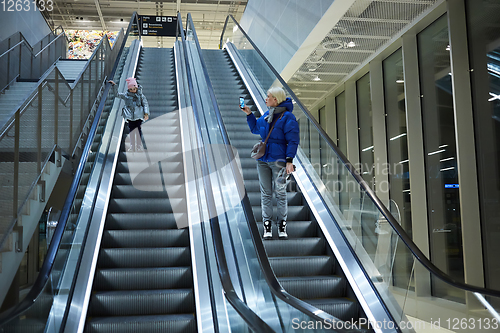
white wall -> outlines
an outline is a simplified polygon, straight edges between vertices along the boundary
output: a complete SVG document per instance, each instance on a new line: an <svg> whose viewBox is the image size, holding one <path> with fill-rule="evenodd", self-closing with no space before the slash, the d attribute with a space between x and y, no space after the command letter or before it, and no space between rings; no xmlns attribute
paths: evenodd
<svg viewBox="0 0 500 333"><path fill-rule="evenodd" d="M241 19L240 24L257 46L261 50L278 72L281 72L330 6L335 0L249 0L244 13Z"/></svg>
<svg viewBox="0 0 500 333"><path fill-rule="evenodd" d="M7 38L18 31L21 31L24 36L32 46L48 34L51 30L39 11L21 11L17 12L15 11L11 12L0 10L0 22L1 27L0 32L0 41ZM31 6L34 4L31 1Z"/></svg>

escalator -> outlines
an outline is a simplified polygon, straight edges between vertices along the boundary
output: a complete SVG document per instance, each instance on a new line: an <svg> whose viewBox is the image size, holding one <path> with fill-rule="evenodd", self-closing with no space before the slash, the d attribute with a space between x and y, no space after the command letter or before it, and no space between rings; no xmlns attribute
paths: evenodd
<svg viewBox="0 0 500 333"><path fill-rule="evenodd" d="M289 237L287 241L278 239L276 222L273 226L273 239L264 241L265 248L274 272L283 288L296 297L344 321L358 322L360 318L366 318L345 277L314 218L302 194L294 189L287 191L288 209L287 231ZM263 229L261 212L259 183L255 160L250 157L250 151L255 142L260 141L260 136L251 133L244 113L238 109L238 96L244 96L247 104L257 117L261 116L229 56L225 50L203 50L203 55L218 104L232 146L238 150L243 171L244 183L261 236ZM274 216L276 216L276 201L273 197Z"/></svg>
<svg viewBox="0 0 500 333"><path fill-rule="evenodd" d="M172 332L196 332L196 324L190 251L189 228L178 229L176 222L185 218L186 208L179 122L177 108L177 95L173 49L142 48L140 55L136 75L150 106L150 120L142 126L144 133L144 152L126 152L129 144L124 134L121 144L97 265L87 316L86 332L149 332L161 330ZM169 176L163 178L163 184L146 184L149 190L139 189L132 182L133 178L154 179L147 174L155 171L149 167L148 158L160 162L163 174ZM174 192L164 190L173 186L178 189ZM131 170L143 170L140 175L134 174Z"/></svg>

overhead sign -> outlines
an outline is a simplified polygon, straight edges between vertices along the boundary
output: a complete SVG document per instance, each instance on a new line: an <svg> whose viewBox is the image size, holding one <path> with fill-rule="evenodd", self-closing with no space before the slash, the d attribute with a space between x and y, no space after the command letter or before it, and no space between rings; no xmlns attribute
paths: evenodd
<svg viewBox="0 0 500 333"><path fill-rule="evenodd" d="M157 16L139 15L139 23L141 36L162 36L175 37L177 32L177 16Z"/></svg>

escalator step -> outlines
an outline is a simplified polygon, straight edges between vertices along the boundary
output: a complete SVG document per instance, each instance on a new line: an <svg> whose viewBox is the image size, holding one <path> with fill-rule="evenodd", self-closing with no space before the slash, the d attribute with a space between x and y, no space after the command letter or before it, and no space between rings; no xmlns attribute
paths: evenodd
<svg viewBox="0 0 500 333"><path fill-rule="evenodd" d="M178 230L173 229L171 230L105 230L103 233L103 237L102 246L106 248L117 248L121 247L134 248L159 247L184 247L189 245L189 237L187 229Z"/></svg>
<svg viewBox="0 0 500 333"><path fill-rule="evenodd" d="M152 185L149 191L143 191L138 189L132 185L114 185L113 188L113 197L117 199L124 198L184 198L185 185L169 185L168 190L162 185ZM122 172L125 167L119 164L117 167ZM173 170L178 170L178 166L176 164Z"/></svg>
<svg viewBox="0 0 500 333"><path fill-rule="evenodd" d="M310 221L288 221L287 226L287 231L289 238L313 237L317 236L317 227L316 222ZM258 221L257 225L259 230L259 234L262 235L263 233L263 223ZM273 232L277 238L277 231L276 232L277 227L273 225Z"/></svg>
<svg viewBox="0 0 500 333"><path fill-rule="evenodd" d="M90 301L89 312L89 316L128 316L169 314L194 313L195 309L193 293L192 289L164 289L162 290L138 290L116 291L109 291L97 292L91 295Z"/></svg>
<svg viewBox="0 0 500 333"><path fill-rule="evenodd" d="M133 268L111 269L97 269L94 284L94 290L98 291L109 290L107 291L120 290L134 290L157 289L168 289L189 288L193 284L191 269L190 267L163 267L159 268Z"/></svg>
<svg viewBox="0 0 500 333"><path fill-rule="evenodd" d="M103 318L95 317L88 322L86 329L86 333L105 333L109 332L120 333L157 333L168 332L175 333L179 332L188 333L192 333L197 332L195 316L192 314L180 314L176 315L161 315L139 316L115 317L107 317Z"/></svg>
<svg viewBox="0 0 500 333"><path fill-rule="evenodd" d="M168 248L117 248L101 249L100 252L97 265L100 268L119 268L164 267L183 266L190 265L190 249L187 247L172 247Z"/></svg>
<svg viewBox="0 0 500 333"><path fill-rule="evenodd" d="M333 273L333 268L335 260L330 256L302 256L298 257L280 257L268 258L277 277L303 276L324 275L328 275Z"/></svg>
<svg viewBox="0 0 500 333"><path fill-rule="evenodd" d="M162 181L167 185L179 185L184 183L184 177L182 173L172 174L168 175L168 177L161 177L162 173L159 170L158 164L157 162L146 170L140 173L140 178L136 179L136 175L134 175L134 180L136 184L144 185L155 186L162 183ZM132 185L132 179L129 173L118 173L115 177L115 185ZM162 164L162 171L163 169L163 162ZM150 172L144 172L146 171L152 171Z"/></svg>
<svg viewBox="0 0 500 333"><path fill-rule="evenodd" d="M353 318L358 318L358 304L350 299L344 298L332 298L328 299L304 299L304 301L344 321L352 321Z"/></svg>
<svg viewBox="0 0 500 333"><path fill-rule="evenodd" d="M346 290L346 281L344 278L337 276L307 276L303 277L282 277L278 279L283 288L296 297L303 299L307 298L309 299L343 297Z"/></svg>
<svg viewBox="0 0 500 333"><path fill-rule="evenodd" d="M138 213L142 212L153 213L172 213L174 208L175 207L179 207L181 205L185 205L185 198L172 198L168 200L160 198L140 198L130 199L132 198L122 199L114 198L109 201L108 211L111 213Z"/></svg>
<svg viewBox="0 0 500 333"><path fill-rule="evenodd" d="M113 213L108 215L105 227L106 230L117 230L124 229L128 230L135 229L177 229L178 225L181 226L180 222L185 220L187 213L183 212L184 213L151 214L147 214L147 218L144 214L138 213L134 214L130 213Z"/></svg>
<svg viewBox="0 0 500 333"><path fill-rule="evenodd" d="M265 249L269 257L299 256L311 256L320 255L324 253L325 245L324 239L318 237L310 238L297 238L285 240L268 240L264 242Z"/></svg>

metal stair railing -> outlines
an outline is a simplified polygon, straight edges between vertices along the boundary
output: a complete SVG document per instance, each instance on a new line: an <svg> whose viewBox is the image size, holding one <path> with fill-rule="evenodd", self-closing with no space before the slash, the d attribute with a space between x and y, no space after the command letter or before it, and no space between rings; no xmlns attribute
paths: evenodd
<svg viewBox="0 0 500 333"><path fill-rule="evenodd" d="M55 272L53 271L56 261L63 264L67 254L60 254L63 243L63 237L65 237L67 232L73 234L75 231L75 225L69 221L71 214L79 213L75 209L75 199L81 184L86 165L88 161L102 114L110 88L109 82L102 91L102 98L96 105L96 111L91 119L89 132L86 140L67 196L56 226L43 263L37 278L34 284L24 299L18 304L12 308L0 314L0 332L3 332L5 325L17 318L24 319L24 314L28 311L39 301L43 303L44 300L40 300L41 297L51 297L52 301L49 304L41 304L37 310L47 316L54 299L53 288L57 288L60 281L60 271ZM133 28L134 22L137 23L137 15L134 11L126 32L122 29L114 44L113 48L106 53L104 50L98 51L102 43L108 42L103 39L94 53L92 59L97 62L96 54L99 52L102 60L104 55L109 68L102 67L108 75L103 75L103 78L113 78L117 69L119 60L128 40L128 36ZM75 81L74 89L78 90L82 80L90 75L87 71L93 67L89 64L84 71L80 81ZM71 96L70 101L74 100Z"/></svg>
<svg viewBox="0 0 500 333"><path fill-rule="evenodd" d="M41 177L49 161L60 163L61 153L65 158L78 157L80 149L85 143L85 134L95 116L99 96L103 90L103 83L111 71L118 52L116 47L111 48L105 35L88 61L81 74L72 85L68 84L58 69L53 63L42 76L25 101L18 105L9 118L0 123L0 151L2 155L0 162L0 171L2 175L0 197L0 246L2 249L12 233L30 198L34 198L35 189L39 186L39 195L37 200L44 201L45 185ZM114 45L121 45L124 33L122 29ZM47 52L53 44L49 43L38 52ZM22 237L18 237L21 242L15 248L23 251ZM20 182L31 185L20 187Z"/></svg>
<svg viewBox="0 0 500 333"><path fill-rule="evenodd" d="M12 84L16 79L38 80L47 69L57 60L61 58L66 59L68 39L63 28L59 26L35 44L32 47L21 32L15 33L0 43L0 71L0 94Z"/></svg>

